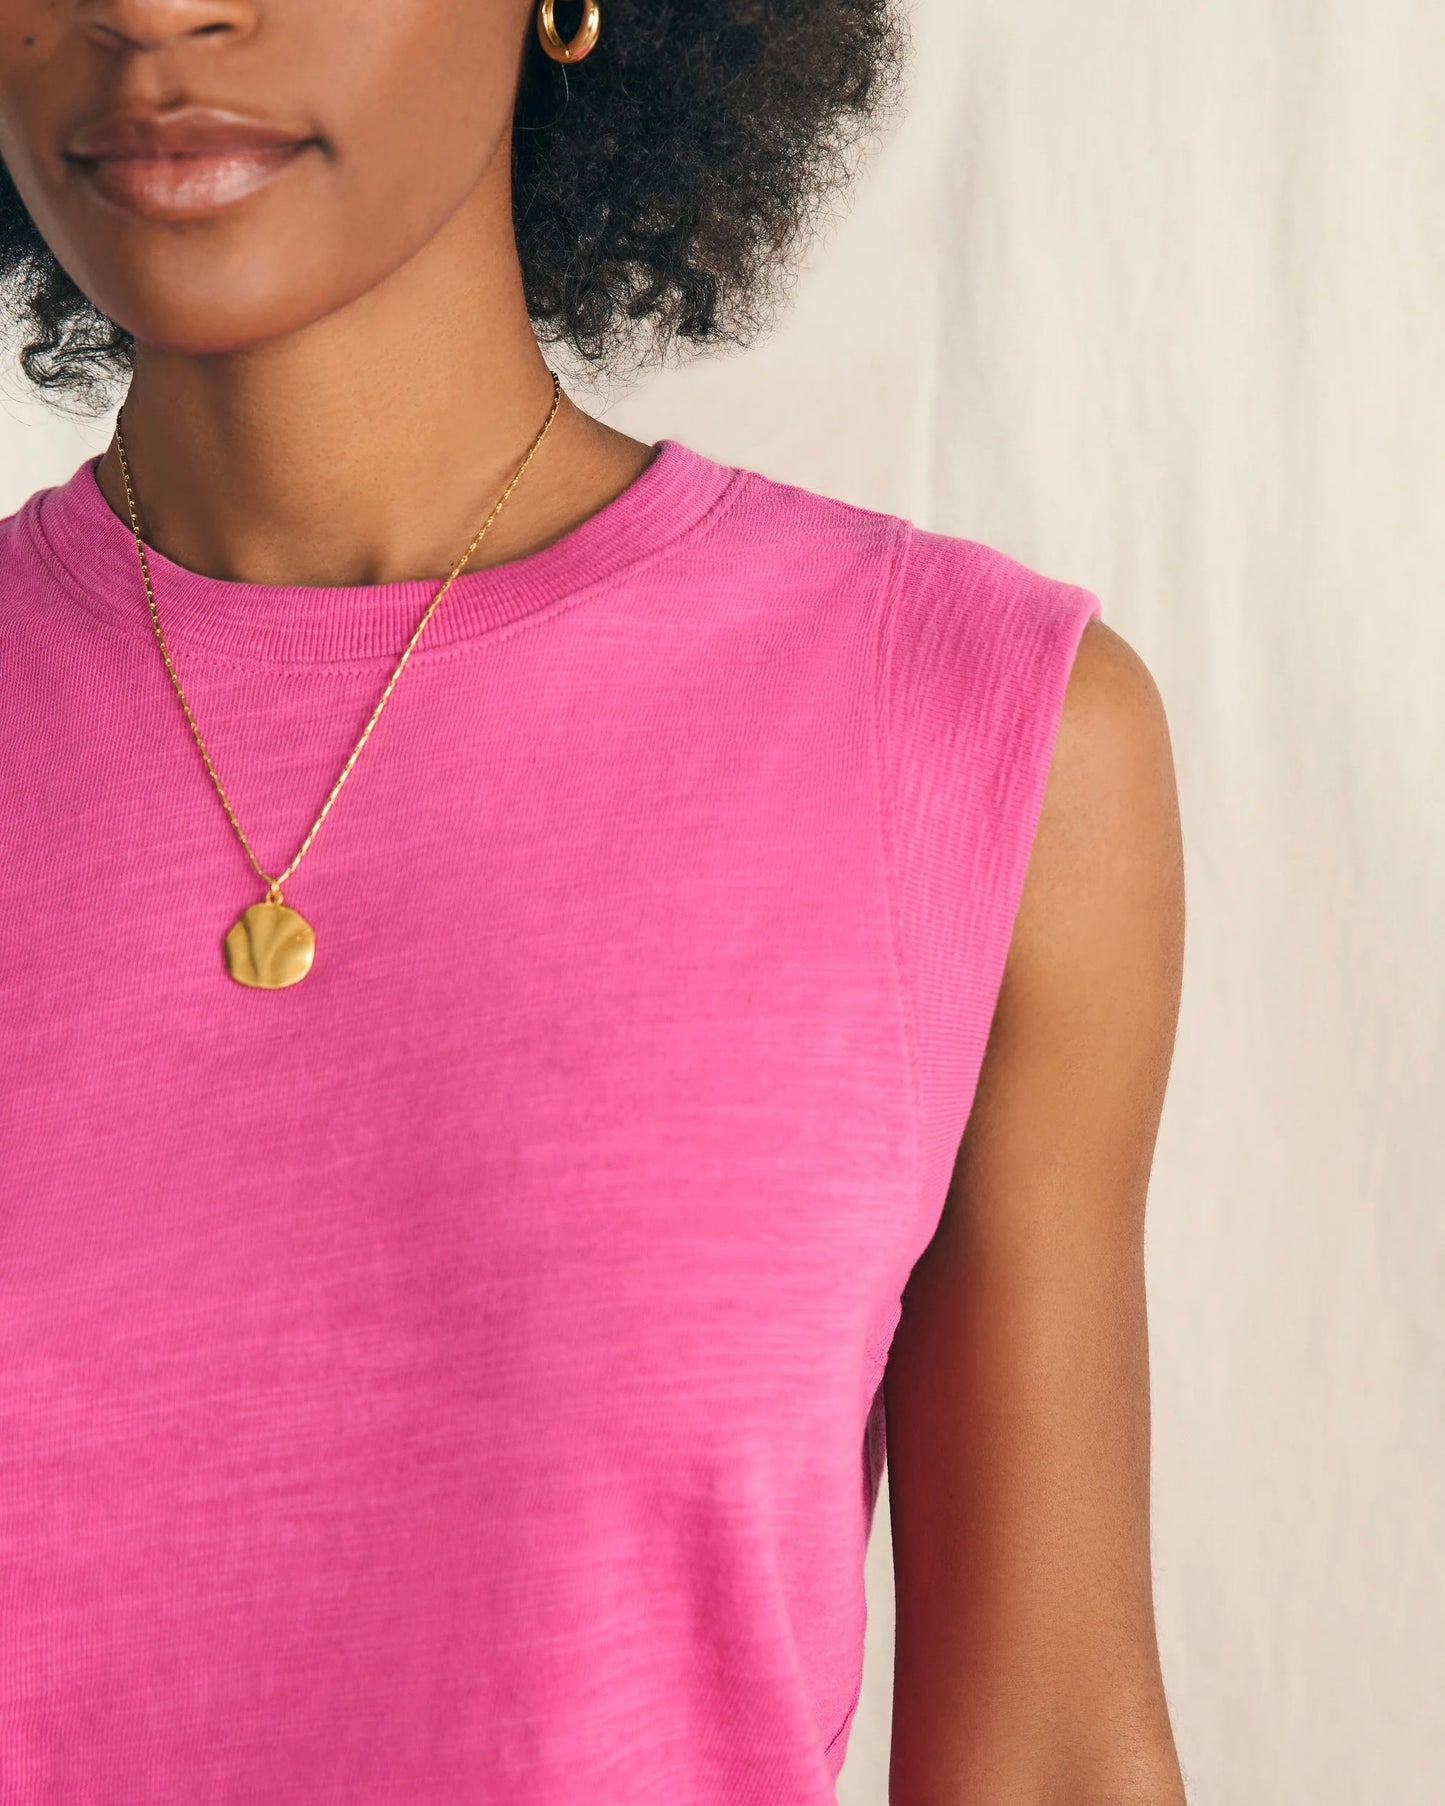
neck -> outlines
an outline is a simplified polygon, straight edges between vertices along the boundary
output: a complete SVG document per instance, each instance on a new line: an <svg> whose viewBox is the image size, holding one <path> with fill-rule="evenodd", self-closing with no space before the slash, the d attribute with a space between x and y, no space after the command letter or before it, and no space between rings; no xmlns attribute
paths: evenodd
<svg viewBox="0 0 1445 1806"><path fill-rule="evenodd" d="M241 349L172 348L138 344L123 416L126 450L143 538L176 562L209 577L274 584L353 585L445 576L492 510L544 423L552 401L552 380L527 316L512 242L506 184L484 182L417 255L340 310L303 328ZM555 540L622 490L650 460L652 447L608 428L576 408L564 394L546 438L467 564L472 570L523 555ZM99 485L113 511L129 525L124 485L113 441L96 469Z"/></svg>

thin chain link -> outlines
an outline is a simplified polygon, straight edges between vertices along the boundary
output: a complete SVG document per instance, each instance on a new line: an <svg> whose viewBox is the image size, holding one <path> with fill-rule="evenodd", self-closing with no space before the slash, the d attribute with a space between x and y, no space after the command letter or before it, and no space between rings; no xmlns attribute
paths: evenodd
<svg viewBox="0 0 1445 1806"><path fill-rule="evenodd" d="M135 541L155 635L172 682L210 777L255 872L268 886L268 901L281 902L281 887L298 867L355 763L432 614L492 524L547 435L560 405L561 389L556 372L550 372L553 385L552 404L542 428L477 534L452 568L417 625L360 736L311 827L290 863L275 878L262 869L227 797L184 694L162 631L136 510L120 418L123 408L117 414L115 439Z"/></svg>

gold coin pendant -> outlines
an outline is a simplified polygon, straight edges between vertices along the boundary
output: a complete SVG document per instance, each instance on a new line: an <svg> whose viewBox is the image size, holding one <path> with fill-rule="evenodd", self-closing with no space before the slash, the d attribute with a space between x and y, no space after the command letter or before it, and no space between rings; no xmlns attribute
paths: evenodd
<svg viewBox="0 0 1445 1806"><path fill-rule="evenodd" d="M315 934L313 928L296 910L278 901L263 900L247 908L225 936L224 949L228 974L240 984L260 988L282 988L298 982L310 971L315 956Z"/></svg>

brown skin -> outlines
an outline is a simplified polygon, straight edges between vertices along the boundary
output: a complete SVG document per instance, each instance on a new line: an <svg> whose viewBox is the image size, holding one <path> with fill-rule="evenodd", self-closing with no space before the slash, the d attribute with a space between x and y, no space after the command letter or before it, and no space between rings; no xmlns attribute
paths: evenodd
<svg viewBox="0 0 1445 1806"><path fill-rule="evenodd" d="M1146 1192L1177 1022L1185 934L1182 845L1169 734L1158 690L1139 656L1103 622L1088 624L1076 658L980 1082L938 1229L910 1276L885 1375L897 1620L891 1806L1182 1806L1185 1797L1163 1693L1153 1618L1149 1533L1149 1387L1143 1249Z"/></svg>
<svg viewBox="0 0 1445 1806"><path fill-rule="evenodd" d="M177 562L211 576L268 583L355 584L446 574L545 419L552 387L524 307L508 192L511 109L531 0L0 0L0 150L36 223L80 288L138 339L125 430L148 540ZM1152 1614L1148 1537L1148 1378L1142 1255L1144 1200L1178 1009L1183 929L1182 858L1167 726L1148 670L1110 628L1090 625L1074 670L984 1070L941 1226L910 1279L886 1375L898 1619L891 1806L1177 1806L1183 1797L1159 1676ZM90 115L123 102L218 104L285 124L322 140L266 188L201 221L146 222L101 203L61 154L68 133ZM564 400L549 437L476 554L472 568L523 556L558 538L625 488L650 461L653 447L609 429ZM113 448L98 469L111 508L128 518Z"/></svg>
<svg viewBox="0 0 1445 1806"><path fill-rule="evenodd" d="M125 405L126 442L149 541L179 563L212 576L278 583L349 584L445 575L489 512L548 413L552 383L526 314L511 225L509 150L513 98L532 11L525 0L58 0L0 0L0 151L34 220L77 286L137 338L136 368ZM100 201L61 151L70 131L97 111L128 103L170 108L184 101L225 106L323 140L265 188L200 221L145 221ZM545 442L467 568L522 556L558 538L628 485L653 457L653 447L607 427L565 400ZM113 446L97 472L110 506L128 518Z"/></svg>

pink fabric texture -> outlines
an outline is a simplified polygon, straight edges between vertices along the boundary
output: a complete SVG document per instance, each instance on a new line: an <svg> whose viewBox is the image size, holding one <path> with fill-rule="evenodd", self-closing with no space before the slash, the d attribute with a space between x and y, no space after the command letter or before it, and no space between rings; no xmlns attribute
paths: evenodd
<svg viewBox="0 0 1445 1806"><path fill-rule="evenodd" d="M626 491L553 545L512 563L463 574L440 606L285 898L316 926L315 968L286 991L244 989L225 974L221 938L261 889L212 788L155 644L130 530L107 506L90 460L0 523L0 1007L0 1800L43 1806L827 1806L859 1694L865 1615L863 1564L885 1446L880 1381L906 1277L935 1227L984 1052L1074 652L1097 598L987 547L727 464L667 438ZM437 585L433 579L341 588L263 586L202 576L152 553L157 608L183 685L237 814L269 871L290 861Z"/></svg>

